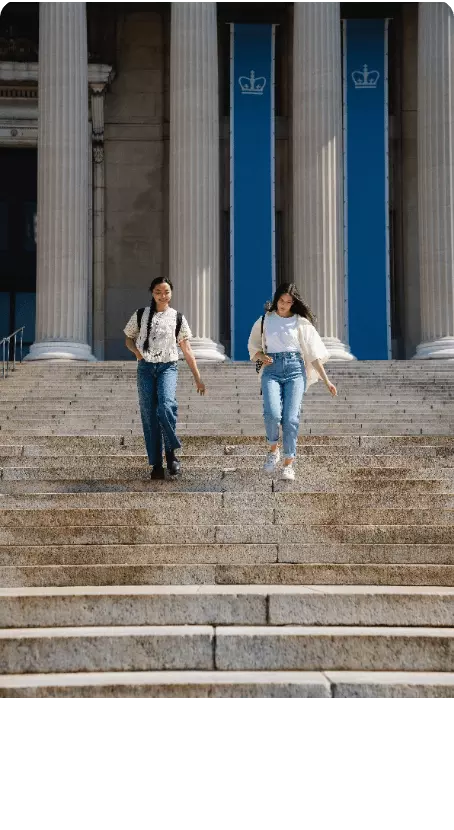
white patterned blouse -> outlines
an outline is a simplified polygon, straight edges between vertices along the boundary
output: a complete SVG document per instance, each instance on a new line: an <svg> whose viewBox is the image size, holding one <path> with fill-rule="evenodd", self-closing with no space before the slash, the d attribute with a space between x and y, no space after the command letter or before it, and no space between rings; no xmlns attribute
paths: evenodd
<svg viewBox="0 0 454 830"><path fill-rule="evenodd" d="M178 350L175 335L177 320L177 311L169 307L165 312L155 312L152 318L148 348L145 353L144 349L150 312L150 307L146 307L143 312L140 329L137 324L137 310L131 317L124 329L125 336L133 339L139 352L147 362L155 363L178 362ZM182 322L178 337L178 344L193 337L186 318L182 315Z"/></svg>

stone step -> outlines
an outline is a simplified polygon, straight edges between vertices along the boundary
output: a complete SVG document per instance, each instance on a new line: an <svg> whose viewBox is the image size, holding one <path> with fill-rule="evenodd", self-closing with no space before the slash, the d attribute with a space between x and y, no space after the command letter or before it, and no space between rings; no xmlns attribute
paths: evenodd
<svg viewBox="0 0 454 830"><path fill-rule="evenodd" d="M326 450L324 453L303 453L297 457L295 468L297 478L318 475L333 474L337 476L354 472L367 475L367 469L371 469L371 475L387 475L387 470L392 471L392 475L404 475L413 472L433 473L454 474L454 455L441 452L423 457L415 457L409 453L403 455L395 453L389 454L360 452L336 455ZM11 480L12 471L27 471L38 470L42 473L47 472L53 475L67 473L76 474L79 478L87 475L101 478L115 474L129 478L138 474L147 476L149 472L148 458L144 455L131 455L125 452L117 455L76 455L55 457L47 456L0 456L0 473L3 469L3 480ZM208 454L204 456L181 453L179 455L185 470L202 471L209 471L244 469L254 476L262 475L262 468L265 457L264 451L249 456ZM282 460L277 469L277 475L282 468Z"/></svg>
<svg viewBox="0 0 454 830"><path fill-rule="evenodd" d="M190 506L180 509L171 529L173 539L179 539L191 522L196 527L228 526L249 527L251 534L256 526L260 534L260 524L273 528L288 524L297 529L299 525L356 526L401 526L452 527L454 523L454 508L439 506L435 509L411 507L370 508L345 504L345 508L320 504L308 504L302 507L284 508L265 506L260 514L249 509L207 506L196 512ZM144 509L96 508L67 508L29 508L0 509L0 534L1 544L31 542L38 545L43 538L55 540L66 536L70 532L73 539L80 533L104 530L108 533L118 528L154 532L164 534L170 532L166 528L167 517L159 507L155 510ZM47 530L53 535L43 536Z"/></svg>
<svg viewBox="0 0 454 830"><path fill-rule="evenodd" d="M56 455L65 454L70 451L79 454L89 454L126 452L143 454L145 450L143 436L99 434L95 435L67 435L55 436L19 434L14 436L0 433L1 454L5 454L6 447L14 447L18 453L20 448L26 456L45 454ZM396 436L392 435L384 436L357 434L349 435L304 435L298 437L298 453L326 451L332 452L365 451L380 451L386 453L416 453L435 449L447 453L454 451L454 436ZM211 452L217 454L240 455L263 454L265 441L262 435L254 437L228 436L223 437L209 436L185 436L183 450L193 454Z"/></svg>
<svg viewBox="0 0 454 830"><path fill-rule="evenodd" d="M358 420L362 418L389 420L394 417L401 419L405 418L436 419L447 418L451 415L448 403L435 406L429 403L408 405L403 403L391 405L380 402L357 405L345 402L331 405L330 414L340 420ZM62 402L57 405L42 401L39 408L43 420L75 418L101 420L115 415L115 408L120 402L111 402L101 401L95 406L79 402ZM186 401L179 401L178 411L179 419L197 415L203 418L209 415L224 416L236 416L243 413L247 407L247 416L262 417L262 405L251 401L234 403L227 401L214 404L208 401L203 405L196 406ZM12 402L0 402L0 413L3 420L23 419L28 420L39 420L38 416L27 414L22 406ZM327 415L326 405L304 403L303 417L307 419L325 420ZM139 405L132 406L128 403L124 420L128 421L131 417L140 418Z"/></svg>
<svg viewBox="0 0 454 830"><path fill-rule="evenodd" d="M46 565L24 565L0 566L0 585L11 588L20 587L118 586L125 585L199 585L206 584L233 585L297 585L442 586L451 587L454 583L454 566L434 564L305 564L256 564L221 565L209 564L128 564Z"/></svg>
<svg viewBox="0 0 454 830"><path fill-rule="evenodd" d="M192 544L109 544L25 545L21 546L9 545L0 546L0 566L41 565L102 565L127 564L131 565L156 564L163 564L272 563L278 561L277 544L212 544L201 542ZM442 559L450 559L448 550ZM432 561L430 550L426 556ZM314 550L315 562L319 560ZM447 546L452 548L454 554L454 546Z"/></svg>
<svg viewBox="0 0 454 830"><path fill-rule="evenodd" d="M0 675L0 697L47 698L104 697L139 698L206 698L408 698L454 698L454 673L402 672L230 672L217 671L179 672L161 671L157 672L116 672Z"/></svg>
<svg viewBox="0 0 454 830"><path fill-rule="evenodd" d="M397 671L393 672L324 672L324 674L330 684L332 698L449 698L454 697L454 674L447 672L434 673Z"/></svg>
<svg viewBox="0 0 454 830"><path fill-rule="evenodd" d="M300 424L299 437L304 438L310 437L314 438L331 437L340 439L348 437L357 437L358 432L377 437L387 437L392 433L397 437L425 437L431 440L438 437L442 440L449 437L453 429L448 426L419 425L415 424L408 426L398 424L375 425L373 430L357 422L356 425L316 425ZM55 438L72 436L77 437L96 437L107 433L123 438L133 437L138 440L142 439L142 429L131 424L129 428L110 426L70 427L64 425L51 428L47 426L8 429L0 427L0 439L3 444L8 440L14 443L23 438ZM240 424L210 425L195 425L180 425L178 430L180 437L186 441L188 437L200 438L204 437L211 438L216 437L220 440L234 437L243 438L252 438L263 441L263 425L245 426Z"/></svg>
<svg viewBox="0 0 454 830"><path fill-rule="evenodd" d="M4 675L0 677L0 697L60 698L67 697L178 698L331 698L329 681L322 673L306 672L235 672L199 671L117 672ZM433 691L451 687L448 674L444 684L421 680L417 687L419 696L436 696ZM361 675L361 690L369 688ZM404 686L401 680L398 689L410 686L410 681ZM392 686L388 683L386 687L389 697ZM350 678L348 689L355 682ZM426 689L433 694L422 694Z"/></svg>
<svg viewBox="0 0 454 830"><path fill-rule="evenodd" d="M297 456L300 462L310 462L313 458L317 464L324 461L343 460L358 463L363 458L371 464L373 459L386 460L393 456L402 463L424 463L433 459L440 461L446 460L445 466L454 465L454 448L437 445L398 447L388 447L374 453L367 447L315 444L298 446ZM185 438L185 446L178 450L179 457L187 463L196 463L199 458L201 463L207 463L209 459L216 459L216 463L245 463L249 461L255 465L258 461L263 463L265 457L266 447L258 445L251 447L249 453L245 447L233 448L219 444L201 448L188 446ZM68 449L59 448L59 452L53 452L50 448L31 445L0 445L0 459L16 459L15 464L25 463L32 466L39 462L30 462L29 459L64 459L68 457ZM126 458L147 463L145 447L132 451L127 447L121 445L110 448L91 446L84 447L79 445L71 450L76 457L81 457L113 460L114 464ZM13 462L9 460L5 466L12 466ZM397 460L389 463L398 464ZM226 459L236 459L230 462Z"/></svg>
<svg viewBox="0 0 454 830"><path fill-rule="evenodd" d="M454 546L454 525L388 525L354 524L347 525L321 524L281 524L261 523L252 525L246 524L195 524L191 526L184 525L112 526L66 526L57 528L45 527L0 528L0 562L8 552L8 546L12 547L18 556L23 555L19 548L25 548L27 553L40 547L101 546L144 547L155 546L184 546L221 544L249 546L259 544L277 544L287 549L301 550L304 557L314 546L324 548L328 557L338 548L344 557L345 545L353 554L360 549L356 546L385 545Z"/></svg>
<svg viewBox="0 0 454 830"><path fill-rule="evenodd" d="M354 416L359 413L365 416L387 416L411 414L416 417L418 413L430 415L438 414L449 419L453 398L449 396L437 395L435 403L429 395L423 400L416 401L408 396L403 396L393 399L378 396L367 399L346 394L342 397L327 401L321 398L305 398L303 402L303 414L317 415L319 419L329 418L337 413ZM30 394L45 417L75 415L97 417L107 414L113 415L120 412L123 419L140 414L137 396L127 398L115 397L107 393L96 398L89 394L68 400L43 397L37 399L31 390ZM202 399L193 400L188 397L177 396L179 415L188 415L192 413L196 416L212 412L220 417L222 414L249 413L260 416L264 408L260 395L248 395L218 394L213 392L211 397L207 395ZM16 399L9 400L3 408L3 416L24 417L37 417L27 409L27 402Z"/></svg>
<svg viewBox="0 0 454 830"><path fill-rule="evenodd" d="M210 626L185 626L130 626L4 629L0 630L0 674L40 672L76 671L198 670L214 670L214 628Z"/></svg>
<svg viewBox="0 0 454 830"><path fill-rule="evenodd" d="M454 628L362 627L336 627L290 626L284 627L263 627L219 627L215 629L215 651L216 667L220 670L240 670L371 671L403 671L452 672L454 668Z"/></svg>
<svg viewBox="0 0 454 830"><path fill-rule="evenodd" d="M429 493L418 495L416 507L410 490L410 495L406 492L341 493L276 491L267 494L204 492L180 492L163 484L159 489L141 491L86 491L62 493L44 490L24 495L22 491L17 494L3 494L0 515L7 515L6 510L40 511L45 510L85 510L84 517L92 513L97 522L98 510L118 511L133 510L147 511L148 523L167 524L170 513L175 525L189 523L188 518L193 515L195 522L203 522L203 516L207 516L207 522L216 521L218 516L237 515L240 521L246 511L249 515L249 521L260 523L267 511L277 510L276 515L287 521L287 510L291 518L295 511L303 511L324 509L351 510L405 508L411 507L436 512L440 509L454 509L454 493Z"/></svg>
<svg viewBox="0 0 454 830"><path fill-rule="evenodd" d="M60 480L56 475L50 481L47 474L33 471L33 475L28 476L18 475L0 483L2 503L7 496L42 494L72 494L79 493L98 495L105 491L125 494L166 493L172 492L179 495L200 492L234 494L251 494L294 493L298 495L318 494L349 495L369 493L373 496L381 496L389 502L395 496L405 500L407 504L425 494L454 495L453 481L444 477L425 479L415 477L402 479L396 478L361 477L338 479L318 477L313 480L290 482L264 477L255 479L241 472L196 473L186 471L175 481L169 477L164 481L150 481L146 475L127 478L104 478L63 475Z"/></svg>
<svg viewBox="0 0 454 830"><path fill-rule="evenodd" d="M250 671L386 671L454 672L454 629L422 627L310 626L144 626L17 628L0 630L0 674L67 672L191 670Z"/></svg>
<svg viewBox="0 0 454 830"><path fill-rule="evenodd" d="M419 626L452 627L454 623L454 588L429 587L311 586L218 586L214 585L182 586L154 586L39 588L0 589L0 628L106 626L115 621L115 625L278 625Z"/></svg>
<svg viewBox="0 0 454 830"><path fill-rule="evenodd" d="M0 566L43 565L95 565L194 564L247 564L258 565L266 563L337 564L427 564L454 565L454 544L421 542L415 532L411 542L377 543L371 542L305 543L208 543L201 539L198 543L164 544L117 544L113 543L93 544L73 544L0 545Z"/></svg>
<svg viewBox="0 0 454 830"><path fill-rule="evenodd" d="M294 488L310 485L311 490L318 481L324 490L329 482L345 484L354 480L390 484L397 481L431 481L454 482L454 466L451 459L437 459L412 462L411 456L376 456L355 458L310 457L296 463ZM105 458L98 456L74 456L60 459L49 458L5 459L0 471L0 477L4 482L23 481L123 481L127 482L142 481L150 482L150 468L145 458ZM173 483L179 487L198 482L206 487L210 482L233 481L248 486L252 489L268 489L272 480L280 482L280 466L272 478L262 472L263 458L257 457L247 462L214 456L203 459L199 456L182 463L181 473Z"/></svg>

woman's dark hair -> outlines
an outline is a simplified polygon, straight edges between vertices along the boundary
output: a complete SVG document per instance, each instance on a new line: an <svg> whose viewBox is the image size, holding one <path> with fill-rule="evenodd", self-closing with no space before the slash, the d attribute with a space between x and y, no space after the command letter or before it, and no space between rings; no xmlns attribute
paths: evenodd
<svg viewBox="0 0 454 830"><path fill-rule="evenodd" d="M277 311L277 303L281 296L288 293L293 299L293 303L291 307L291 312L307 319L314 325L317 319L308 306L303 300L296 285L293 283L284 283L279 285L274 295L272 302L267 302L265 306L265 312Z"/></svg>
<svg viewBox="0 0 454 830"><path fill-rule="evenodd" d="M152 292L156 286L164 283L168 284L171 290L173 291L173 286L171 282L168 278L164 277L158 277L153 280L149 288L151 295L150 313L148 318L146 336L143 347L144 352L148 351L149 345L149 340L151 331L152 317L156 310L156 302L153 296Z"/></svg>

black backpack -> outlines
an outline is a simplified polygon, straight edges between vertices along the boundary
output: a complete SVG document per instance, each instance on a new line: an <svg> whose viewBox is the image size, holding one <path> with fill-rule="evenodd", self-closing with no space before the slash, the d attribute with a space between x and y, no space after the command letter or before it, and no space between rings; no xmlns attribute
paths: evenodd
<svg viewBox="0 0 454 830"><path fill-rule="evenodd" d="M177 311L176 325L175 332L175 338L178 342L178 335L179 335L182 323L182 313ZM137 311L137 325L140 333L141 322L145 308L139 308ZM154 310L151 314L151 320L154 314Z"/></svg>

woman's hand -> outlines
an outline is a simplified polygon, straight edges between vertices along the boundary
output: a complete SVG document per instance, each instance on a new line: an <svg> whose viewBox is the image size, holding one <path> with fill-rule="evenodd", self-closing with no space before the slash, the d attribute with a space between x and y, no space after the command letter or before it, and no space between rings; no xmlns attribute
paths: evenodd
<svg viewBox="0 0 454 830"><path fill-rule="evenodd" d="M191 371L197 388L197 393L203 396L206 390L205 384L202 381L197 366L196 360L191 347L190 343L188 339L180 340L178 345L179 345L183 353L183 355Z"/></svg>
<svg viewBox="0 0 454 830"><path fill-rule="evenodd" d="M143 356L139 351L136 346L134 339L132 338L127 337L125 341L125 344L129 351L131 351L134 355L136 357L137 361L141 361L143 358Z"/></svg>
<svg viewBox="0 0 454 830"><path fill-rule="evenodd" d="M311 362L317 372L319 376L324 382L328 390L333 397L337 396L337 391L336 387L329 379L325 371L322 363L320 359L315 359L317 360Z"/></svg>
<svg viewBox="0 0 454 830"><path fill-rule="evenodd" d="M260 351L255 354L254 360L259 361L265 366L267 365L271 365L273 363L273 359L268 355Z"/></svg>

